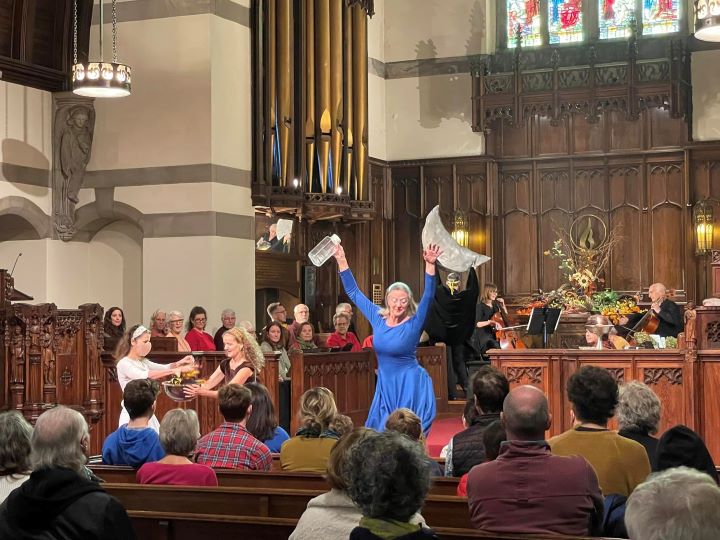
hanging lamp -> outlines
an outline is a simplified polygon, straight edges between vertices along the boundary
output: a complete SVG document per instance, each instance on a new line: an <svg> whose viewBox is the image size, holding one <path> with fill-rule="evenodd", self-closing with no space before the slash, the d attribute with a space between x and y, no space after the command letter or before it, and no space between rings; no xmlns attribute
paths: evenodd
<svg viewBox="0 0 720 540"><path fill-rule="evenodd" d="M119 63L117 59L117 25L116 0L112 0L112 62L105 62L103 55L104 0L100 0L99 20L99 61L78 62L77 51L78 30L77 25L77 0L74 0L74 28L72 80L73 93L87 97L106 98L124 97L131 94L131 67L123 63Z"/></svg>
<svg viewBox="0 0 720 540"><path fill-rule="evenodd" d="M695 37L701 40L715 42L720 42L720 3L716 0L695 0Z"/></svg>

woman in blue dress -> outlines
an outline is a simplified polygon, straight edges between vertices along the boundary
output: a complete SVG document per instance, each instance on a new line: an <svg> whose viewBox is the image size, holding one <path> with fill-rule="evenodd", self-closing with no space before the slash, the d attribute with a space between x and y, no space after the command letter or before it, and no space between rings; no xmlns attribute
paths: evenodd
<svg viewBox="0 0 720 540"><path fill-rule="evenodd" d="M422 419L423 430L427 433L437 412L432 381L426 371L417 362L416 349L434 293L435 262L441 254L438 246L430 244L423 252L425 263L425 282L423 296L418 306L415 302L411 290L405 283L397 282L389 286L385 295L385 308L381 309L370 301L360 290L349 268L342 246L338 244L335 256L343 285L348 296L370 322L373 329L373 339L378 365L377 386L365 426L382 432L389 414L398 408L407 407Z"/></svg>

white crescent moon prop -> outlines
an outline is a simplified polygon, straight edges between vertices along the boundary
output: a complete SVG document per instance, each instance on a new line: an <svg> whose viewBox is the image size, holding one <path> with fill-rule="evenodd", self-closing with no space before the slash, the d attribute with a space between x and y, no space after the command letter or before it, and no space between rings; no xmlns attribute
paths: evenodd
<svg viewBox="0 0 720 540"><path fill-rule="evenodd" d="M460 246L446 229L442 223L439 213L439 206L435 206L427 215L425 225L422 232L422 244L425 249L430 244L438 244L443 253L439 258L439 262L443 267L456 272L464 272L471 268L476 267L490 260L488 256L479 254L467 248Z"/></svg>

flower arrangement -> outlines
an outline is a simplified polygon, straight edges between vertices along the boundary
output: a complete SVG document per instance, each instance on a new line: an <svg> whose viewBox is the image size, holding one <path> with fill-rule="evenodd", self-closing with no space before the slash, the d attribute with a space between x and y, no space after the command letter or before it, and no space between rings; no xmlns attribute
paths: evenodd
<svg viewBox="0 0 720 540"><path fill-rule="evenodd" d="M592 310L596 311L609 318L613 324L619 324L620 318L635 313L640 313L641 309L637 306L637 302L634 297L626 296L619 297L616 291L608 290L593 294L591 298Z"/></svg>

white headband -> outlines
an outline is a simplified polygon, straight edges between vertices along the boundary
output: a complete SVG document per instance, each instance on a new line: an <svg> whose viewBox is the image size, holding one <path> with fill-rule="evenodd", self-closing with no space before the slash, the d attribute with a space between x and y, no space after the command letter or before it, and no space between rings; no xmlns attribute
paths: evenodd
<svg viewBox="0 0 720 540"><path fill-rule="evenodd" d="M135 340L136 339L142 335L150 332L145 326L141 325L132 333L131 340Z"/></svg>

